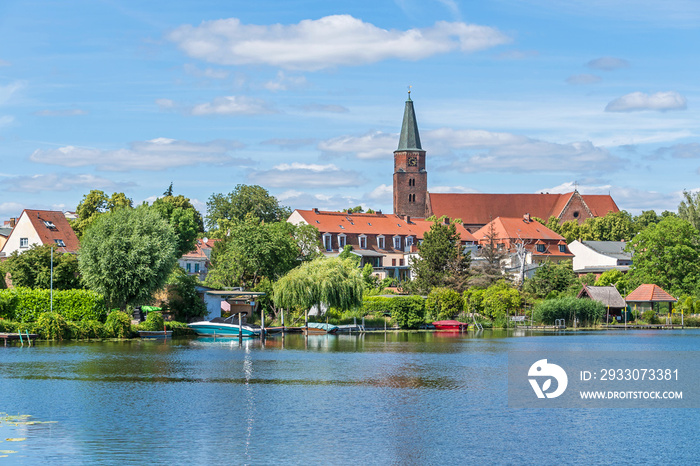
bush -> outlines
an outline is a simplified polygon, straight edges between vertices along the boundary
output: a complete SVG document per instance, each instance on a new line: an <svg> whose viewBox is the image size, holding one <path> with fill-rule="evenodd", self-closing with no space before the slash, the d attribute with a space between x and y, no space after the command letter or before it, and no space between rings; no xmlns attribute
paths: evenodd
<svg viewBox="0 0 700 466"><path fill-rule="evenodd" d="M430 320L443 320L452 319L455 315L459 314L463 306L462 296L457 292L451 289L438 287L431 290L425 302L426 317Z"/></svg>
<svg viewBox="0 0 700 466"><path fill-rule="evenodd" d="M94 339L101 338L104 333L104 324L96 320L84 320L86 321L72 322L71 334L72 333L74 339Z"/></svg>
<svg viewBox="0 0 700 466"><path fill-rule="evenodd" d="M34 332L38 334L42 339L49 340L62 340L70 337L70 326L62 316L56 312L46 312L40 315L34 327Z"/></svg>
<svg viewBox="0 0 700 466"><path fill-rule="evenodd" d="M191 335L195 335L195 332L187 326L187 324L183 322L171 321L167 321L169 322L165 322L166 327L168 331L173 331L172 336L174 337Z"/></svg>
<svg viewBox="0 0 700 466"><path fill-rule="evenodd" d="M658 324L659 322L658 316L657 316L655 311L650 309L651 310L644 311L642 314L642 320L648 323L649 324Z"/></svg>
<svg viewBox="0 0 700 466"><path fill-rule="evenodd" d="M581 325L588 326L597 324L605 314L605 307L602 303L588 299L580 299L571 297L553 299L541 301L535 306L534 313L535 320L548 325L554 324L556 319L565 319L567 323L572 323L574 318L578 319Z"/></svg>
<svg viewBox="0 0 700 466"><path fill-rule="evenodd" d="M0 318L0 333L17 333L19 328L19 323L15 321L7 320Z"/></svg>
<svg viewBox="0 0 700 466"><path fill-rule="evenodd" d="M418 296L403 296L392 298L373 296L364 299L361 311L362 315L373 314L386 313L390 314L394 322L402 328L417 328L426 321L424 319L425 310L424 299Z"/></svg>
<svg viewBox="0 0 700 466"><path fill-rule="evenodd" d="M139 330L152 331L162 331L165 326L163 317L161 313L152 311L148 313L146 321L139 325Z"/></svg>
<svg viewBox="0 0 700 466"><path fill-rule="evenodd" d="M51 309L51 291L44 289L34 289L17 287L12 289L0 290L0 316L24 322L36 322L41 314ZM71 321L94 320L103 321L106 316L106 309L103 297L94 291L73 289L69 290L53 290L53 311L63 316L65 320Z"/></svg>
<svg viewBox="0 0 700 466"><path fill-rule="evenodd" d="M115 310L108 315L104 328L104 332L105 336L115 338L130 338L132 333L131 326L131 317L126 313L121 311Z"/></svg>
<svg viewBox="0 0 700 466"><path fill-rule="evenodd" d="M169 308L174 319L182 321L188 321L204 317L207 313L207 309L204 302L197 292L196 288L200 283L198 279L194 276L188 276L180 267L176 267L168 281L168 298Z"/></svg>

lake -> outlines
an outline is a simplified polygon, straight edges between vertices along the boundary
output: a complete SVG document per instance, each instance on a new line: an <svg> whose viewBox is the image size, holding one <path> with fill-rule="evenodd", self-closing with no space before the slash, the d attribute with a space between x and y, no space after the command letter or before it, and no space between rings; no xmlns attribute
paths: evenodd
<svg viewBox="0 0 700 466"><path fill-rule="evenodd" d="M361 335L273 337L263 344L258 340L244 340L184 339L169 341L124 341L39 343L34 347L0 346L0 411L9 415L32 415L30 424L0 419L0 448L6 464L114 464L144 462L159 464L550 464L672 463L688 464L700 462L700 414L698 409L508 409L508 353L515 351L700 351L700 330L630 331L538 333L487 331L482 334L418 333L376 333Z"/></svg>

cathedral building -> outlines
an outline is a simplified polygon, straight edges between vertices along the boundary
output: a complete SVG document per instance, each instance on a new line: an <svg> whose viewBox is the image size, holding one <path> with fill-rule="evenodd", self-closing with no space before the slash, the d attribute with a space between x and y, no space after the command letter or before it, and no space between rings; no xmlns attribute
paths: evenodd
<svg viewBox="0 0 700 466"><path fill-rule="evenodd" d="M526 215L540 218L546 222L553 215L562 223L569 220L576 220L580 225L588 218L605 216L609 212L618 212L619 208L610 195L584 195L577 191L561 194L494 194L472 193L429 193L427 186L427 175L426 152L422 147L413 102L409 95L405 106L398 148L394 151L393 204L394 214L416 218L439 217L446 216L451 219L460 219L467 230L474 233L497 217L512 218L521 218Z"/></svg>

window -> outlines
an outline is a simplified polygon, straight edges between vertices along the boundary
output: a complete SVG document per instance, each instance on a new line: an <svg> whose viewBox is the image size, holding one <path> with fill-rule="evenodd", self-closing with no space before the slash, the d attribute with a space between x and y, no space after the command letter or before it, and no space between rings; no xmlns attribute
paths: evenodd
<svg viewBox="0 0 700 466"><path fill-rule="evenodd" d="M325 250L329 252L332 251L331 236L330 234L324 234L323 237L324 246Z"/></svg>
<svg viewBox="0 0 700 466"><path fill-rule="evenodd" d="M408 194L408 201L411 202L412 200L412 195L410 194Z"/></svg>
<svg viewBox="0 0 700 466"><path fill-rule="evenodd" d="M396 259L394 259L396 258L392 259L392 266L396 266Z"/></svg>
<svg viewBox="0 0 700 466"><path fill-rule="evenodd" d="M194 266L194 272L197 273L199 272L199 263L195 263Z"/></svg>
<svg viewBox="0 0 700 466"><path fill-rule="evenodd" d="M63 240L59 239L55 239L54 242L60 247L65 247L65 244Z"/></svg>
<svg viewBox="0 0 700 466"><path fill-rule="evenodd" d="M362 249L366 249L367 247L367 238L365 235L361 235L359 238L359 247Z"/></svg>
<svg viewBox="0 0 700 466"><path fill-rule="evenodd" d="M44 224L48 229L53 230L57 230L57 229L54 223L50 221L42 220Z"/></svg>
<svg viewBox="0 0 700 466"><path fill-rule="evenodd" d="M346 237L344 234L340 234L339 236L338 234L338 242L339 250L344 248L346 244Z"/></svg>
<svg viewBox="0 0 700 466"><path fill-rule="evenodd" d="M503 250L504 246L504 244L502 243L498 243L497 246L498 251Z"/></svg>
<svg viewBox="0 0 700 466"><path fill-rule="evenodd" d="M545 245L543 244L537 244L536 247L537 252L544 252L545 250Z"/></svg>
<svg viewBox="0 0 700 466"><path fill-rule="evenodd" d="M559 252L564 253L566 252L566 246L564 245L559 245Z"/></svg>
<svg viewBox="0 0 700 466"><path fill-rule="evenodd" d="M20 238L20 248L26 248L29 246L28 242L28 238Z"/></svg>
<svg viewBox="0 0 700 466"><path fill-rule="evenodd" d="M393 239L393 243L394 249L401 249L401 237L399 236L394 236Z"/></svg>
<svg viewBox="0 0 700 466"><path fill-rule="evenodd" d="M384 236L381 236L381 235L377 237L377 247L380 249L385 249L385 240Z"/></svg>
<svg viewBox="0 0 700 466"><path fill-rule="evenodd" d="M406 239L406 245L407 247L411 247L413 244L413 238L412 236L408 236Z"/></svg>
<svg viewBox="0 0 700 466"><path fill-rule="evenodd" d="M191 272L191 263L187 262L186 265L186 270L188 273Z"/></svg>
<svg viewBox="0 0 700 466"><path fill-rule="evenodd" d="M577 211L573 212L573 216L574 218L578 218L579 217L579 213L580 212Z"/></svg>
<svg viewBox="0 0 700 466"><path fill-rule="evenodd" d="M404 259L399 259L399 264L400 266L404 266Z"/></svg>

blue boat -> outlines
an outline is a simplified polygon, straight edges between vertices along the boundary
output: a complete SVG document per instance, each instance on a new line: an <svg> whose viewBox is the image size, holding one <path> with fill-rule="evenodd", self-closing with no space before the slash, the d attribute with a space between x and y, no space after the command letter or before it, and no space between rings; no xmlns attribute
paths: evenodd
<svg viewBox="0 0 700 466"><path fill-rule="evenodd" d="M236 337L240 334L244 337L249 337L260 336L261 329L258 325L253 325L233 323L233 316L226 319L219 318L215 318L210 321L201 321L188 324L188 327L194 330L198 336L207 336Z"/></svg>

